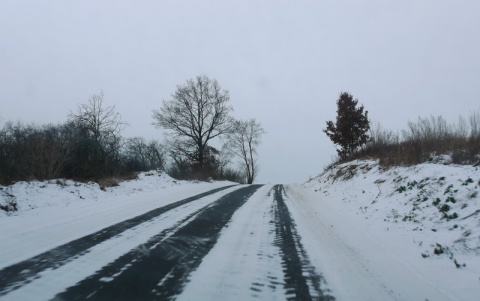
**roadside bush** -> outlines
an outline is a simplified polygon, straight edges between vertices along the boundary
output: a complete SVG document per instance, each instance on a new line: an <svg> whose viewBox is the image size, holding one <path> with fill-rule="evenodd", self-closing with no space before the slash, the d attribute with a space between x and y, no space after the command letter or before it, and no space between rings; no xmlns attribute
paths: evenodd
<svg viewBox="0 0 480 301"><path fill-rule="evenodd" d="M91 97L87 103L78 106L77 112L68 114L67 123L41 125L7 122L0 129L0 184L8 185L17 181L46 180L61 178L83 181L95 181L103 187L108 186L111 179L115 179L135 176L137 172L152 170L166 170L170 176L179 179L192 179L205 180L211 178L217 180L228 180L236 182L243 182L244 174L228 167L231 162L225 153L205 144L201 153L189 144L177 144L167 147L154 140L148 142L140 137L125 139L121 136L122 129L127 125L113 106L103 106L103 93ZM170 162L166 163L169 156Z"/></svg>
<svg viewBox="0 0 480 301"><path fill-rule="evenodd" d="M442 117L418 118L417 122L408 122L408 130L404 130L399 134L382 128L379 124L370 131L371 140L363 147L350 156L347 160L339 160L340 163L352 160L369 158L378 159L381 165L385 167L399 165L412 165L435 160L436 157L446 155L451 159L450 163L461 164L480 164L480 110L472 113L468 122L461 116L456 124L450 124Z"/></svg>
<svg viewBox="0 0 480 301"><path fill-rule="evenodd" d="M163 169L165 163L163 146L156 141L146 142L141 138L130 139L123 143L123 138L119 137L106 141L103 150L113 150L106 155L98 156L100 149L95 141L86 129L69 122L57 125L26 125L20 122L15 123L7 122L0 130L0 184L7 185L17 181L46 180L61 178L74 179L81 181L88 181L93 180L98 182L106 178L116 177L123 178L127 176L134 175L138 172L153 169Z"/></svg>
<svg viewBox="0 0 480 301"><path fill-rule="evenodd" d="M157 169L162 170L165 168L165 154L164 147L159 142L155 140L147 142L142 137L136 137L134 138L127 139L122 151L124 166L127 172L144 171Z"/></svg>
<svg viewBox="0 0 480 301"><path fill-rule="evenodd" d="M18 205L14 196L8 193L2 193L4 197L5 201L4 205L0 203L0 210L2 210L8 213L11 212L17 211L18 209Z"/></svg>
<svg viewBox="0 0 480 301"><path fill-rule="evenodd" d="M216 175L216 180L224 180L243 184L247 183L245 181L246 178L245 175L241 172L232 168L226 168L222 170Z"/></svg>

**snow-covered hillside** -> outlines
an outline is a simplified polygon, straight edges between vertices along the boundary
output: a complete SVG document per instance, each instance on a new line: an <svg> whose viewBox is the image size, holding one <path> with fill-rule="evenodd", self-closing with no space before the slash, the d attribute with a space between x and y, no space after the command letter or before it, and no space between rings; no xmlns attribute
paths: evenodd
<svg viewBox="0 0 480 301"><path fill-rule="evenodd" d="M118 186L101 189L98 184L58 180L43 182L23 182L7 187L0 187L0 205L15 204L19 210L0 214L0 281L0 300L46 300L75 295L78 285L101 290L107 295L117 293L116 286L125 284L145 292L156 290L166 294L170 291L169 281L174 281L187 300L197 297L210 300L239 299L276 300L296 296L332 296L337 300L474 300L480 295L480 172L479 167L447 165L439 162L414 166L382 169L376 161L356 161L328 168L324 173L304 184L251 186L222 182L197 182L177 181L160 172L141 173L138 179L120 182ZM171 280L170 272L153 269L149 280L136 282L140 271L162 260L170 262L166 266L186 268ZM196 265L184 259L185 254L192 254ZM92 292L82 291L86 296Z"/></svg>
<svg viewBox="0 0 480 301"><path fill-rule="evenodd" d="M427 270L433 283L444 283L450 287L444 287L448 292L480 288L480 167L463 166L439 163L429 163L408 167L399 167L384 169L375 161L355 161L328 168L324 173L303 184L317 195L318 211L328 205L328 209L351 219L353 223L361 226L378 241L386 244L388 249L413 266Z"/></svg>
<svg viewBox="0 0 480 301"><path fill-rule="evenodd" d="M0 206L8 207L11 211L0 210L0 216L5 215L19 215L34 209L41 209L46 207L65 206L74 205L87 202L97 201L100 199L109 199L115 197L128 195L137 191L151 191L163 187L172 186L180 183L172 179L163 173L151 172L139 174L138 180L120 182L117 187L105 188L101 189L100 185L94 182L84 183L67 180L59 179L47 181L32 181L28 182L24 181L18 182L10 186L0 186ZM11 210L14 206L18 210Z"/></svg>
<svg viewBox="0 0 480 301"><path fill-rule="evenodd" d="M0 205L5 206L16 204L17 210L9 212L0 209L0 241L2 245L0 249L0 268L32 256L92 232L139 215L161 206L219 187L236 184L225 181L208 182L190 181L179 181L172 178L162 172L152 171L139 174L137 179L126 181L118 182L118 186L101 188L97 183L82 183L69 180L62 180L18 182L10 186L0 186Z"/></svg>
<svg viewBox="0 0 480 301"><path fill-rule="evenodd" d="M149 194L170 191L176 187L182 187L182 190L187 190L191 187L199 186L201 184L209 186L211 183L204 183L197 181L181 181L173 179L164 172L151 171L139 173L137 179L122 181L116 181L112 180L110 187L101 186L94 182L83 183L70 180L58 179L46 181L21 181L9 186L4 186L0 185L0 206L10 208L14 205L17 210L8 211L4 210L0 210L0 217L7 215L15 216L29 214L37 215L47 208L62 207L83 207L91 205L95 206L102 205L111 201L120 202L126 197L134 195L139 197Z"/></svg>

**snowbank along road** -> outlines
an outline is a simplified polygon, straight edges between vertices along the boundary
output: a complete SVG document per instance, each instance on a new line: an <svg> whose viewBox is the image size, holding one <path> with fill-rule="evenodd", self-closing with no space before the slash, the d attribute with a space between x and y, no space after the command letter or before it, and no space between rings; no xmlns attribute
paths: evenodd
<svg viewBox="0 0 480 301"><path fill-rule="evenodd" d="M341 217L328 213L319 213L309 205L313 198L302 186L264 185L237 185L218 188L153 210L74 240L20 262L4 267L0 270L0 300L253 300L454 300L410 266L404 264L387 250L381 253L380 265L369 264L374 258L368 255L379 243L364 236L361 229L336 230L333 226L335 217L344 222ZM358 246L354 246L356 240L361 240Z"/></svg>

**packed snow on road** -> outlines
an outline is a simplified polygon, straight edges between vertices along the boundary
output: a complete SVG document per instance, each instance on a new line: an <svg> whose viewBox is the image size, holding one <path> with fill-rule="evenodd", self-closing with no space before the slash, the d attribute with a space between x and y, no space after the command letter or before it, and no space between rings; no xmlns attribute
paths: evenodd
<svg viewBox="0 0 480 301"><path fill-rule="evenodd" d="M170 300L462 300L476 300L480 294L480 172L477 167L446 165L441 162L407 167L383 169L374 161L355 161L332 167L304 184L276 185L239 185L229 182L199 182L177 181L160 172L141 173L136 180L120 182L118 186L101 189L96 183L78 183L68 180L20 182L8 187L0 187L0 205L16 204L18 211L0 212L0 300Z"/></svg>

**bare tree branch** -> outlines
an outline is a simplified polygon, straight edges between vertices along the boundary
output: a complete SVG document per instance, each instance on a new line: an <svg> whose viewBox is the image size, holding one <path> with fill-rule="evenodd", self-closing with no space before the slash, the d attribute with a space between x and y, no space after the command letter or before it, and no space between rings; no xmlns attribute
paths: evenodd
<svg viewBox="0 0 480 301"><path fill-rule="evenodd" d="M257 148L261 142L262 135L266 133L259 122L254 119L246 121L237 120L233 122L233 129L229 134L226 146L230 151L241 159L243 168L247 182L247 183L252 184L258 172L257 153Z"/></svg>
<svg viewBox="0 0 480 301"><path fill-rule="evenodd" d="M114 106L106 107L103 104L103 91L99 95L94 95L89 99L88 103L79 105L77 113L69 113L69 120L79 128L85 129L95 144L93 155L93 165L94 173L98 176L105 171L105 168L108 161L113 161L118 158L121 145L121 130L128 124L121 120L120 114L116 111Z"/></svg>
<svg viewBox="0 0 480 301"><path fill-rule="evenodd" d="M229 115L232 109L229 103L229 92L222 89L216 80L212 80L203 75L186 81L185 85L179 85L172 96L171 100L163 101L163 106L157 110L153 110L154 125L171 131L177 139L185 141L181 149L175 148L178 151L186 151L185 147L191 147L189 151L191 152L193 148L198 156L195 160L203 169L205 151L210 140L223 135L230 131L231 123L231 118Z"/></svg>

